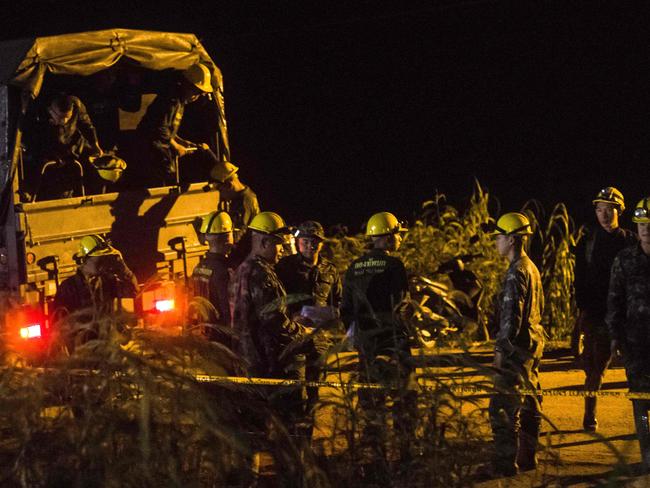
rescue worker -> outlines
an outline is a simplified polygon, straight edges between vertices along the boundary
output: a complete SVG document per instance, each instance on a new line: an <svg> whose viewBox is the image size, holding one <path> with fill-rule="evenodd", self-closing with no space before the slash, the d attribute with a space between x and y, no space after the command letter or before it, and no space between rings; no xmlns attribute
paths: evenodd
<svg viewBox="0 0 650 488"><path fill-rule="evenodd" d="M149 157L152 174L147 175L151 181L151 185L157 185L161 186L174 184L177 180L178 159L205 148L203 144L198 144L182 139L178 134L186 105L196 101L202 96L207 95L213 92L210 71L204 64L196 64L182 72L182 76L171 92L158 95L148 108L137 128L139 137L145 142Z"/></svg>
<svg viewBox="0 0 650 488"><path fill-rule="evenodd" d="M299 225L295 234L298 249L298 253L285 256L277 263L276 272L288 295L288 301L287 310L290 317L301 315L302 306L310 306L321 307L328 312L322 313L326 320L332 321L337 318L342 292L342 287L339 274L335 266L320 254L325 237L322 225L315 221L306 221ZM307 381L317 381L321 379L322 371L318 364L319 354L306 358L305 376ZM305 419L313 419L313 410L318 404L318 387L308 387L305 414ZM310 425L309 431L313 431L313 422L308 421Z"/></svg>
<svg viewBox="0 0 650 488"><path fill-rule="evenodd" d="M634 243L636 239L633 233L619 227L619 218L625 208L623 194L614 187L606 187L599 192L593 201L598 227L589 227L576 248L575 286L576 300L579 312L574 333L574 341L579 341L579 335L584 334L584 349L582 353L583 366L585 373L585 391L597 391L601 388L605 373L611 359L610 340L605 321L608 288L612 263L617 253L626 246ZM585 397L585 408L582 427L587 431L596 431L598 424L596 414L597 397Z"/></svg>
<svg viewBox="0 0 650 488"><path fill-rule="evenodd" d="M252 220L260 211L258 200L256 194L246 185L241 182L238 175L239 168L230 162L226 161L216 164L211 172L211 178L215 181L220 199L218 209L228 212L232 219L235 227L243 233ZM240 236L236 236L238 241Z"/></svg>
<svg viewBox="0 0 650 488"><path fill-rule="evenodd" d="M366 234L372 241L372 249L351 264L345 274L341 310L341 316L353 340L359 359L359 379L364 382L377 382L397 388L393 395L393 425L400 442L400 461L405 465L410 459L409 444L413 439L417 401L416 391L408 390L409 380L413 369L408 328L399 315L400 304L408 297L409 290L406 270L401 260L391 254L399 250L405 230L394 215L388 212L380 212L371 216L367 224ZM359 403L365 418L365 424L362 432L361 445L372 457L361 475L381 477L386 465L386 390L360 389L358 393Z"/></svg>
<svg viewBox="0 0 650 488"><path fill-rule="evenodd" d="M75 275L64 280L59 286L54 299L54 309L56 316L60 317L83 310L87 310L89 315L80 317L82 322L87 323L94 317L119 310L119 305L115 299L126 298L134 298L138 290L138 285L136 277L126 265L119 251L111 246L104 238L98 235L88 235L81 239L78 257L80 264Z"/></svg>
<svg viewBox="0 0 650 488"><path fill-rule="evenodd" d="M493 366L496 370L494 381L496 393L490 398L489 415L495 444L493 462L484 468L482 475L495 476L511 476L517 473L518 468L523 471L535 469L537 464L536 450L541 422L541 408L539 400L535 395L518 395L515 388L540 389L538 370L544 348L544 332L541 321L544 298L540 276L537 268L527 255L524 248L527 238L532 232L530 222L525 215L516 212L503 214L498 220L492 233L495 237L495 243L498 253L507 259L509 264L503 283L498 305L498 329L496 335Z"/></svg>
<svg viewBox="0 0 650 488"><path fill-rule="evenodd" d="M44 111L37 114L31 125L26 128L27 144L30 150L31 166L27 171L32 174L27 175L29 196L39 200L43 200L83 195L83 179L93 171L90 160L103 154L95 128L80 98L68 95L56 95L46 105Z"/></svg>
<svg viewBox="0 0 650 488"><path fill-rule="evenodd" d="M297 356L313 347L313 342L308 338L313 329L287 316L286 293L274 269L281 255L285 236L288 231L284 220L275 212L262 212L255 216L248 227L251 234L251 251L245 261L237 268L233 281L232 292L234 308L233 317L233 328L238 341L235 350L248 365L247 374L253 377L300 379L300 374L295 365ZM290 428L294 427L302 415L302 389L294 387L283 390L272 389L269 393L269 400L278 410L278 414L286 420Z"/></svg>
<svg viewBox="0 0 650 488"><path fill-rule="evenodd" d="M626 248L619 252L613 262L607 301L607 310L606 321L611 339L611 353L617 355L622 354L630 391L635 392L650 393L650 305L650 219L650 195L640 201L635 208L632 221L637 224L638 244ZM641 452L642 463L645 471L650 471L650 429L648 421L649 400L633 399L632 403L636 430Z"/></svg>
<svg viewBox="0 0 650 488"><path fill-rule="evenodd" d="M200 232L205 236L209 249L194 269L192 277L194 295L203 297L213 305L216 316L210 317L210 323L217 324L222 327L231 327L231 314L229 300L228 289L230 278L230 272L227 259L233 245L233 226L231 218L225 211L214 211L203 218ZM224 337L224 333L212 328L208 333L208 338L229 345L230 341Z"/></svg>

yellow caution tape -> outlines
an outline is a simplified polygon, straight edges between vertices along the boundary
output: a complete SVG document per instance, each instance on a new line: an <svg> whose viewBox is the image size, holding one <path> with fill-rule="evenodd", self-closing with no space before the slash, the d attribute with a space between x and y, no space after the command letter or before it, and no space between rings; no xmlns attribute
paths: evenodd
<svg viewBox="0 0 650 488"><path fill-rule="evenodd" d="M352 389L389 389L384 385L374 383L352 382L307 381L296 379L259 378L247 377L217 376L202 374L195 374L194 378L199 382L240 384L254 386L267 386L288 387L292 386L341 388ZM602 390L593 391L562 389L542 389L538 390L518 389L511 394L530 395L552 397L607 397L650 400L650 392L631 392ZM490 395L503 393L485 386L462 385L426 384L419 383L420 388L429 390L436 389L462 393Z"/></svg>

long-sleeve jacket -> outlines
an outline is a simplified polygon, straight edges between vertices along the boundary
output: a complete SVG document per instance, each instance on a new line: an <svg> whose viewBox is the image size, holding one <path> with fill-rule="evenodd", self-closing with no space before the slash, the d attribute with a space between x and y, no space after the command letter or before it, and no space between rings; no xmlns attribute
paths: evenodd
<svg viewBox="0 0 650 488"><path fill-rule="evenodd" d="M639 244L625 248L617 255L612 266L607 305L606 321L611 338L619 341L627 352L640 351L647 357L650 343L650 256L646 255Z"/></svg>
<svg viewBox="0 0 650 488"><path fill-rule="evenodd" d="M218 315L217 319L219 324L226 326L231 326L231 314L229 302L229 282L230 278L227 259L226 256L212 252L208 252L194 269L192 276L193 288L195 296L200 296L208 300L214 307Z"/></svg>
<svg viewBox="0 0 650 488"><path fill-rule="evenodd" d="M541 281L538 270L528 256L524 255L512 261L506 273L499 301L499 328L496 335L495 351L503 353L505 357L515 359L519 356L524 357L535 353L544 341L544 333L541 322L544 299Z"/></svg>
<svg viewBox="0 0 650 488"><path fill-rule="evenodd" d="M234 306L233 319L233 328L238 340L236 350L248 362L250 375L265 377L284 377L292 358L286 354L288 345L305 337L305 328L288 317L286 311L286 293L274 270L273 265L260 256L251 255L238 267L233 281L232 296Z"/></svg>
<svg viewBox="0 0 650 488"><path fill-rule="evenodd" d="M63 125L53 125L49 123L49 116L46 111L38 115L34 125L28 128L28 132L35 132L27 135L28 140L33 141L39 162L51 160L59 160L78 159L87 148L98 145L97 133L84 105L78 97L72 97L73 108L71 118Z"/></svg>
<svg viewBox="0 0 650 488"><path fill-rule="evenodd" d="M329 261L319 255L316 265L309 264L299 253L283 257L276 266L276 271L290 299L288 306L290 314L299 312L303 305L331 306L337 308L340 304L342 293L342 286L340 276L335 266Z"/></svg>
<svg viewBox="0 0 650 488"><path fill-rule="evenodd" d="M575 269L575 288L577 305L580 310L587 311L594 318L604 318L607 307L607 297L610 278L610 270L615 257L620 250L636 241L635 235L631 232L620 227L609 233L600 226L590 228L577 245L575 251L576 264Z"/></svg>
<svg viewBox="0 0 650 488"><path fill-rule="evenodd" d="M225 211L231 216L234 226L241 231L245 230L252 220L260 211L258 200L256 195L247 185L244 189L236 193L234 197L230 199L221 199L218 205L218 210Z"/></svg>

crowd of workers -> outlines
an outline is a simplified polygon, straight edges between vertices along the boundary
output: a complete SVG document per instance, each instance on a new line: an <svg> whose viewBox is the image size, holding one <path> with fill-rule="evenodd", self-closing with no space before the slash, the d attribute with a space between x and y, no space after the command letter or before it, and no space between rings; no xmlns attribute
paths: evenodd
<svg viewBox="0 0 650 488"><path fill-rule="evenodd" d="M303 221L294 234L297 250L283 257L291 232L281 217L273 212L261 212L255 193L240 181L236 165L219 160L205 143L195 144L177 135L186 106L212 91L209 69L198 64L185 71L169 92L157 96L136 128L149 169L147 186L178 184L178 159L199 150L210 162L210 176L220 193L219 207L203 219L200 230L209 249L192 274L193 293L211 302L214 312L209 320L233 332L225 334L214 328L207 339L226 343L244 360L246 368L235 373L257 377L318 380L322 373L322 357L329 346L323 328L340 320L355 344L359 360L360 381L391 383L393 390L360 389L358 401L366 416L361 443L373 453L374 459L385 460L386 391L392 394L393 427L405 441L400 447L400 460L407 461L412 454L408 440L414 433L417 404L416 391L408 388L413 371L410 335L399 309L410 292L404 263L394 255L406 230L392 213L382 212L369 218L366 234L372 242L371 250L351 264L341 280L340 271L321 254L326 233L317 221ZM590 227L576 249L575 288L579 315L572 340L575 352L583 357L586 390L598 392L613 354L622 354L631 391L650 392L650 365L645 348L650 342L650 197L642 199L633 211L638 234L619 227L619 217L625 208L622 192L607 186L593 200L598 225ZM541 396L517 394L517 388L540 389L538 369L544 346L544 332L541 322L544 296L539 271L525 253L527 237L533 232L528 218L519 212L502 215L493 227L496 250L510 262L499 296L493 367L496 393L490 397L489 415L495 442L494 460L481 470L485 476L508 476L537 467L536 451L541 421ZM57 198L103 191L121 177L127 163L101 148L95 128L80 98L59 94L48 101L34 117L31 132L39 135L39 144L32 147L32 164L23 193L26 200ZM81 240L78 272L59 286L53 307L59 313L88 309L100 310L117 297L136 296L138 283L116 249L100 236L90 235ZM299 387L285 394L268 396L290 425L305 427L309 437L319 389L308 387L306 403ZM648 400L633 400L633 413L644 466L650 471L650 427L648 421ZM583 429L594 432L597 428L596 396L586 396ZM369 471L381 470L382 462L368 466Z"/></svg>

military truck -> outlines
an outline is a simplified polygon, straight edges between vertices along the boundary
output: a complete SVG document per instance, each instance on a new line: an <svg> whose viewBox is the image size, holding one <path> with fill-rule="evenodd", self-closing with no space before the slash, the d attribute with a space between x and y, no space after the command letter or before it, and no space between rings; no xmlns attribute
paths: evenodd
<svg viewBox="0 0 650 488"><path fill-rule="evenodd" d="M191 34L112 29L106 30L0 42L0 314L4 342L23 341L37 350L50 332L51 301L61 281L76 272L75 258L81 237L90 234L103 234L122 252L127 264L146 287L135 306L140 313L173 310L177 284L185 279L206 249L196 233L196 220L217 207L219 193L207 183L207 170L189 156L176 169L176 183L170 186L148 187L132 177L129 186L116 185L111 191L50 200L35 200L27 196L24 187L29 171L29 145L24 141L38 138L38 134L27 134L29 116L48 94L63 92L77 96L85 103L98 131L100 144L115 146L116 154L127 162L127 171L139 169L136 128L151 101L186 69L200 63L210 70L214 92L186 109L179 133L188 140L207 144L217 160L229 160L229 150L224 107L222 74L198 39Z"/></svg>

